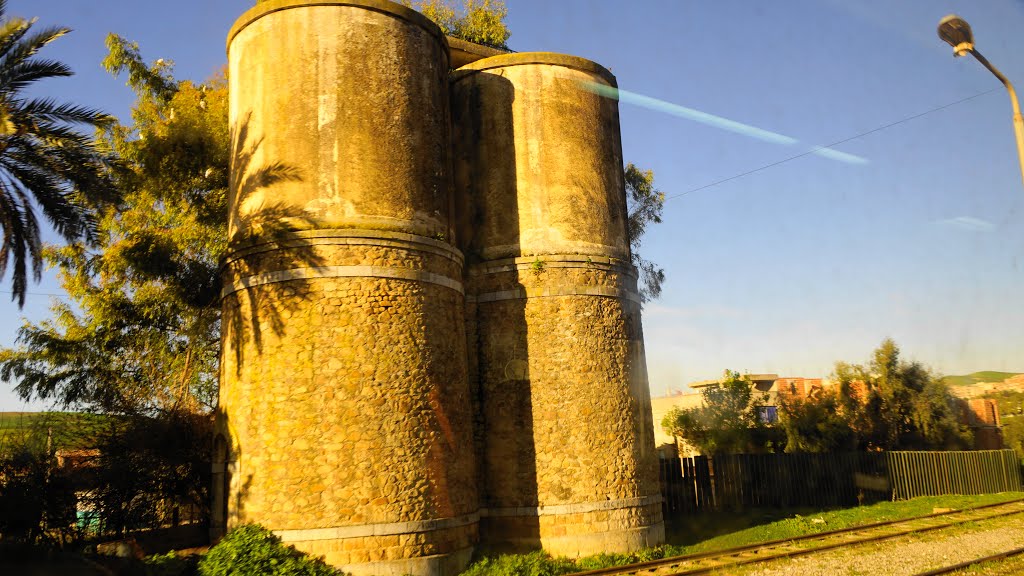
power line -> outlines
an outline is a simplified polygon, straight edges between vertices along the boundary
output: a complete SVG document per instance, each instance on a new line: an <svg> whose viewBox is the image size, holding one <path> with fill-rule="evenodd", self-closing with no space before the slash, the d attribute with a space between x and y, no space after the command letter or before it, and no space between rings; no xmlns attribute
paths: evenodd
<svg viewBox="0 0 1024 576"><path fill-rule="evenodd" d="M68 294L48 293L30 292L26 292L23 294L34 296L41 296L64 297ZM0 293L8 294L12 294L15 292L8 290L0 290Z"/></svg>
<svg viewBox="0 0 1024 576"><path fill-rule="evenodd" d="M684 196L688 194L709 188L770 168L813 154L823 149L830 148L892 127L953 106L997 91L1000 88L993 88L986 91L952 102L928 110L852 136L845 138L824 146L820 146L799 154L734 175L684 192L666 197L666 201Z"/></svg>

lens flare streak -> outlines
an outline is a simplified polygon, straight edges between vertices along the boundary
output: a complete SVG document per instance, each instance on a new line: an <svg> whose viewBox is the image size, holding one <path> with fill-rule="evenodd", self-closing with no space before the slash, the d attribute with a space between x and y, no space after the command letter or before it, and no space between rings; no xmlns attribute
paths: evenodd
<svg viewBox="0 0 1024 576"><path fill-rule="evenodd" d="M788 136L711 114L644 95L620 89L594 82L580 81L579 85L584 89L599 95L637 106L679 117L769 143L790 146L800 144L799 140ZM867 164L870 160L856 155L821 146L812 146L810 153L825 158L851 164Z"/></svg>

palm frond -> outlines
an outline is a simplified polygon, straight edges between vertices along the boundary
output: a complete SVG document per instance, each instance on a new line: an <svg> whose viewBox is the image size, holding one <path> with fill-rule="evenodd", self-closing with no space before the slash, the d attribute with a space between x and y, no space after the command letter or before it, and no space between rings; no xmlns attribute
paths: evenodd
<svg viewBox="0 0 1024 576"><path fill-rule="evenodd" d="M30 262L34 278L37 282L41 277L42 265L42 251L38 223L32 211L25 192L13 182L0 182L0 225L3 229L3 242L0 246L0 274L5 274L8 263L13 259L12 274L12 299L17 301L19 306L23 306L27 289L27 279Z"/></svg>
<svg viewBox="0 0 1024 576"><path fill-rule="evenodd" d="M0 165L26 188L31 191L44 216L56 232L69 242L74 242L84 238L90 222L83 207L80 206L73 196L52 173L7 159L1 159Z"/></svg>
<svg viewBox="0 0 1024 576"><path fill-rule="evenodd" d="M23 99L19 94L39 79L71 76L72 70L60 61L35 57L41 48L70 31L64 27L50 27L32 31L35 20L5 19L6 2L0 0L0 149L0 231L3 235L0 251L0 277L11 267L14 298L23 307L30 267L37 282L41 277L43 252L37 209L60 236L70 242L94 242L98 233L95 209L116 198L110 178L111 164L98 150L93 139L73 129L76 125L105 126L111 119L99 111L88 107L59 103L49 99Z"/></svg>
<svg viewBox="0 0 1024 576"><path fill-rule="evenodd" d="M52 99L33 99L21 103L16 110L11 111L11 116L16 117L23 115L49 122L76 124L85 124L95 126L102 126L112 121L112 117L98 109L66 103L58 103Z"/></svg>
<svg viewBox="0 0 1024 576"><path fill-rule="evenodd" d="M39 50L47 44L68 33L71 29L64 27L47 27L37 32L24 36L17 42L9 46L4 52L0 53L0 70L4 70L18 65L26 61L39 52ZM31 22L27 25L31 27Z"/></svg>
<svg viewBox="0 0 1024 576"><path fill-rule="evenodd" d="M13 18L2 22L0 25L0 57L4 54L20 41L31 28L34 21L17 18Z"/></svg>
<svg viewBox="0 0 1024 576"><path fill-rule="evenodd" d="M18 93L33 83L40 80L59 77L68 77L74 74L67 66L60 62L51 60L40 60L36 59L10 66L5 66L0 62L0 93L11 95Z"/></svg>

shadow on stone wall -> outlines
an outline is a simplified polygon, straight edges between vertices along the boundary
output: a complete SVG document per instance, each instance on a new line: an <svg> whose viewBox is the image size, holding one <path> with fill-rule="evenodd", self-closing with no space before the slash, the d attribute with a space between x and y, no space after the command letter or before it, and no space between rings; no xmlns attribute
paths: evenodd
<svg viewBox="0 0 1024 576"><path fill-rule="evenodd" d="M254 194L285 182L302 182L302 175L298 169L278 160L258 167L250 166L254 156L263 142L263 137L250 138L249 129L250 113L241 122L232 128L229 215L229 243L226 267L223 273L225 283L276 270L320 266L323 261L311 244L297 240L293 234L296 230L312 228L315 224L300 206L280 201L261 200L258 206L251 206L243 213L239 208ZM283 333L285 325L282 312L296 310L301 300L297 298L278 298L272 284L242 288L248 306L243 307L236 296L236 309L225 309L226 336L230 341L225 343L233 351L236 374L241 367L245 349L251 340L258 352L262 351L264 330L268 328L278 335ZM273 270L267 270L262 257L236 257L242 250L269 247L273 252Z"/></svg>
<svg viewBox="0 0 1024 576"><path fill-rule="evenodd" d="M517 173L512 106L516 95L512 83L498 74L480 73L458 79L453 87L454 165L458 242L466 257L467 318L470 388L473 398L476 453L480 469L481 540L496 552L540 548L539 523L535 511L538 503L532 403L525 298L495 298L498 293L512 294L523 289L515 266L499 272L487 259L489 243L519 236L519 210L517 198ZM503 257L522 256L518 248Z"/></svg>
<svg viewBox="0 0 1024 576"><path fill-rule="evenodd" d="M229 527L236 526L245 520L245 503L247 502L252 481L252 473L242 477L237 476L241 450L239 446L233 445L229 431L231 427L226 414L222 408L218 408L215 412L216 433L213 442L213 453L211 469L209 537L210 543L214 544L225 535Z"/></svg>

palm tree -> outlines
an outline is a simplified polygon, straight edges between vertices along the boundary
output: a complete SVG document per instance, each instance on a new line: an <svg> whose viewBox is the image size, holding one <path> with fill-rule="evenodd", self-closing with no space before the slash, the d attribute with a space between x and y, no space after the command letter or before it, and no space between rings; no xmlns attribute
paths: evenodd
<svg viewBox="0 0 1024 576"><path fill-rule="evenodd" d="M106 157L95 148L93 139L77 131L76 126L101 127L108 123L110 117L96 110L46 99L27 99L20 94L34 82L47 78L71 76L71 70L61 62L35 57L41 48L70 31L66 28L52 27L33 32L34 20L6 16L6 0L0 0L0 228L3 238L0 247L0 278L6 273L8 261L13 261L12 292L20 307L24 305L29 262L36 282L40 280L42 268L42 245L37 210L41 212L56 233L69 242L91 242L95 240L95 209L112 198L115 193L108 177Z"/></svg>

